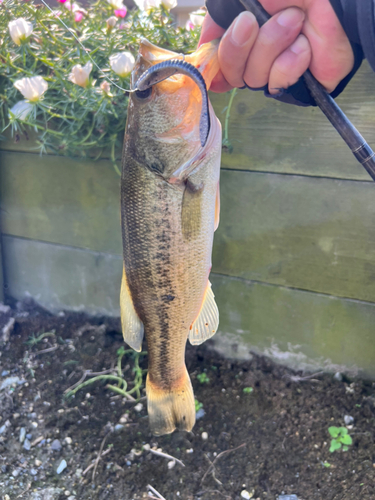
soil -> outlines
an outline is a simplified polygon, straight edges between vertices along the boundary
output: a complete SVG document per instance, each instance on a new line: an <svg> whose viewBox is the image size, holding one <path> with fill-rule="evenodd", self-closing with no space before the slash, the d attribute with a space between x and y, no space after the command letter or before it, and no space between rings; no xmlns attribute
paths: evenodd
<svg viewBox="0 0 375 500"><path fill-rule="evenodd" d="M31 304L17 304L11 309L1 306L0 329L3 333L0 356L0 385L11 384L0 390L0 494L3 500L66 500L133 500L145 498L163 498L167 500L272 499L294 494L300 500L369 500L375 498L375 386L373 382L339 375L297 373L254 354L250 361L241 362L220 358L209 342L198 348L187 346L187 363L197 399L203 406L193 432L178 432L162 437L152 437L148 427L146 401L132 402L113 392L101 381L85 387L68 400L64 396L65 390L80 380L84 371L100 372L116 366L118 349L123 345L119 320L111 318L91 318L81 314L62 313L53 315ZM353 441L346 452L341 450L330 453L329 426L345 426L345 416ZM124 377L131 382L134 357L130 354L123 359ZM169 458L153 454L150 448L159 449L183 462L184 466ZM32 345L25 342L47 332L55 333ZM59 475L56 470L64 459L67 467ZM16 319L5 333L3 327L9 324L10 317ZM147 357L141 356L141 366L146 369Z"/></svg>

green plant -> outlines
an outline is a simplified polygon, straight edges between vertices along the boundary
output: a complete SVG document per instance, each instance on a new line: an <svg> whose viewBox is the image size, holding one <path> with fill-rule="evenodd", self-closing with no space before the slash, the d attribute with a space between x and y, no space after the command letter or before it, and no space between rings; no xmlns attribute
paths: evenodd
<svg viewBox="0 0 375 500"><path fill-rule="evenodd" d="M206 373L204 372L201 373L196 376L198 377L196 377L201 384L208 383L210 382L210 380Z"/></svg>
<svg viewBox="0 0 375 500"><path fill-rule="evenodd" d="M251 387L244 387L243 389L243 393L248 394L252 393L253 392L253 388Z"/></svg>
<svg viewBox="0 0 375 500"><path fill-rule="evenodd" d="M176 27L168 10L162 6L146 12L135 9L129 11L124 19L114 17L115 10L107 1L99 0L89 5L86 11L74 2L74 9L66 9L70 4L57 2L53 12L46 7L22 0L5 0L0 3L0 95L0 133L10 130L10 134L16 141L32 132L36 138L37 148L41 151L61 155L99 158L105 151L116 166L116 155L120 154L126 119L128 99L121 88L129 88L129 76L119 76L110 62L110 56L126 51L136 56L141 37L145 37L157 45L177 52L188 53L196 48L200 31L198 27L189 30L183 27ZM36 99L28 97L24 100L14 84L25 77L39 77L39 83L43 90ZM19 43L11 36L9 23L21 19L30 24L32 29ZM73 70L79 63L82 67L88 64L92 66L86 84L74 83L71 77ZM102 85L109 78L113 83ZM83 14L77 17L77 10Z"/></svg>
<svg viewBox="0 0 375 500"><path fill-rule="evenodd" d="M332 426L327 429L332 438L330 448L330 452L332 453L342 448L344 452L348 450L348 446L352 445L352 439L348 432L347 428L343 427L338 427Z"/></svg>
<svg viewBox="0 0 375 500"><path fill-rule="evenodd" d="M37 336L33 333L30 337L29 335L29 340L24 343L27 345L32 346L36 345L44 339L44 338L49 337L55 337L55 330L51 330L50 332L47 332L40 334Z"/></svg>
<svg viewBox="0 0 375 500"><path fill-rule="evenodd" d="M201 409L203 408L203 403L199 402L196 398L195 400L195 411L197 412Z"/></svg>
<svg viewBox="0 0 375 500"><path fill-rule="evenodd" d="M139 361L140 356L148 355L146 351L139 353L135 352L131 349L125 350L123 346L117 350L117 375L104 373L92 377L66 391L66 398L70 398L80 390L95 382L116 382L118 385L108 384L106 387L116 393L128 399L134 399L132 395L135 394L137 401L141 396L141 389L143 385L143 376L147 371L140 368ZM132 370L134 375L134 379L128 383L123 376L122 361L123 357L129 354L133 361L134 365ZM90 371L84 373L84 378L88 375L90 375ZM130 383L134 386L130 389L127 388Z"/></svg>

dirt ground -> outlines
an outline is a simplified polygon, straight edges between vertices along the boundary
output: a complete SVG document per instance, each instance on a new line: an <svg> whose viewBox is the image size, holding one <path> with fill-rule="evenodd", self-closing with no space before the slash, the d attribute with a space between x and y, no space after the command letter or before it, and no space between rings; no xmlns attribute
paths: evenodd
<svg viewBox="0 0 375 500"><path fill-rule="evenodd" d="M248 362L231 361L220 357L208 343L198 348L187 347L187 364L192 380L200 416L192 432L155 437L150 434L145 400L132 402L107 388L105 382L96 382L82 389L68 400L63 393L80 380L85 371L115 373L119 347L123 346L119 320L108 318L91 318L81 314L61 313L53 316L32 304L17 304L12 309L0 306L0 493L2 500L97 500L135 500L145 498L172 500L268 499L305 500L370 500L375 498L375 383L359 379L350 380L341 375L296 373L256 355ZM330 453L329 426L346 426L354 442L345 453L341 450ZM122 360L125 380L133 380L134 355L128 354ZM155 450L174 457L183 463L155 454ZM141 356L141 368L147 368L147 356ZM49 334L36 341L42 333Z"/></svg>

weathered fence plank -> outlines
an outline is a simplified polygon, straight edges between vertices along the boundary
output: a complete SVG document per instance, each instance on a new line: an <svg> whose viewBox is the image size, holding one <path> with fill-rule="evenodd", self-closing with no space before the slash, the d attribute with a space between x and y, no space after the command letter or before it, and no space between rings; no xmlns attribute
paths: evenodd
<svg viewBox="0 0 375 500"><path fill-rule="evenodd" d="M222 274L345 297L375 302L375 184L371 182L358 182L296 176L242 172L224 171L221 180L221 195L222 203L220 224L215 236L213 263L213 270Z"/></svg>
<svg viewBox="0 0 375 500"><path fill-rule="evenodd" d="M108 161L99 161L95 163L88 161L75 161L64 157L48 156L40 156L29 153L0 152L1 170L0 169L3 231L16 236L91 249L98 252L121 253L120 208L120 179Z"/></svg>

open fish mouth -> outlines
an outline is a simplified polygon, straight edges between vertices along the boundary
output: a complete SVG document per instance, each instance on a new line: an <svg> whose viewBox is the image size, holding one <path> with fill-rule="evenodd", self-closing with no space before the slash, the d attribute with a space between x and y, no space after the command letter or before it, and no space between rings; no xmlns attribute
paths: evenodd
<svg viewBox="0 0 375 500"><path fill-rule="evenodd" d="M202 75L196 67L184 60L172 59L164 61L153 66L148 69L138 78L133 91L139 96L145 96L151 87L167 79L176 74L181 74L190 77L197 85L202 95L202 103L199 126L199 131L201 146L204 147L208 138L210 130L210 126L209 103L206 83Z"/></svg>

